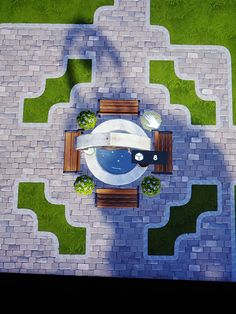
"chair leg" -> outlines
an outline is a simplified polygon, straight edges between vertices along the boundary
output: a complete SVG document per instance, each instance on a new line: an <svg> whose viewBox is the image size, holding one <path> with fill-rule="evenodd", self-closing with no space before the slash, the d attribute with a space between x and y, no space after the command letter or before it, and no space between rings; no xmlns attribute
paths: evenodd
<svg viewBox="0 0 236 314"><path fill-rule="evenodd" d="M95 207L97 207L97 193L95 193Z"/></svg>

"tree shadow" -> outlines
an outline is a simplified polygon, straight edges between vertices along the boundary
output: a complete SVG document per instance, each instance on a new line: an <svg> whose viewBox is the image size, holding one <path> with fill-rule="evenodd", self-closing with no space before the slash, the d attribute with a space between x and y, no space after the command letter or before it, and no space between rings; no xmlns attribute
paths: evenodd
<svg viewBox="0 0 236 314"><path fill-rule="evenodd" d="M87 59L92 60L92 71L94 71L92 75L94 80L98 79L94 76L97 72L98 67L101 67L102 62L101 58L109 58L113 66L120 69L123 67L121 58L119 52L110 40L105 36L101 35L103 31L101 27L93 25L87 29L85 25L79 25L72 28L68 30L68 33L65 39L64 48L61 55L62 62L67 56L75 58L77 56ZM85 98L80 95L80 87L76 88L76 95L77 96L73 95L73 108L75 108L75 111L79 113L79 111L90 108L96 112L98 108L98 100L107 96L97 90L99 89L92 85L97 82L91 82L92 86L91 89L96 94L92 108L91 108L91 104L88 104ZM78 73L75 73L73 69L68 70L68 85L72 86L76 76L78 76ZM78 48L71 50L71 47L75 47L77 42L77 38L81 36L85 39L83 42L87 44L83 45L78 45ZM75 120L71 123L71 119L68 119L68 123L66 125L66 129L75 128ZM85 64L84 71L89 71L91 70L89 62ZM123 78L120 78L120 84L125 85L125 82ZM91 44L92 42L96 43L92 46L88 46L88 43ZM117 92L122 92L122 87L121 89ZM99 120L101 123L102 119Z"/></svg>
<svg viewBox="0 0 236 314"><path fill-rule="evenodd" d="M93 68L96 73L95 81L88 88L91 92L90 96L82 95L79 87L73 99L73 111L69 113L65 125L65 129L74 129L76 116L81 109L97 110L98 99L105 98L125 98L127 89L134 92L141 101L143 108L158 110L163 119L161 130L173 130L173 140L174 146L173 150L174 170L173 176L159 175L160 179L164 184L161 194L156 198L147 198L140 193L140 207L136 209L103 209L91 208L90 213L96 216L98 211L102 216L104 222L112 227L113 232L104 236L101 240L106 241L111 248L110 252L101 250L97 256L104 261L94 274L124 277L138 277L192 279L200 279L205 280L211 277L207 273L209 265L213 268L215 264L227 268L229 263L230 248L222 248L222 235L217 230L225 230L224 241L230 241L229 228L224 222L230 210L230 204L226 206L222 213L217 212L217 216L210 215L202 220L201 235L197 238L193 237L179 243L179 255L176 261L165 259L157 261L147 259L144 255L144 230L146 225L150 223L154 224L162 221L166 211L167 203L181 201L186 197L188 184L182 177L193 177L197 180L204 180L208 178L218 178L225 190L229 190L230 178L223 156L223 152L205 136L205 130L194 130L187 127L186 116L176 118L170 108L166 109L163 105L158 105L162 98L153 101L148 88L144 86L143 91L139 91L137 86L132 86L132 81L122 74L125 64L116 45L103 34L104 30L100 26L94 25L88 29L82 25L68 30L62 53L62 61L66 56L75 55L87 57L94 55L97 64L93 63ZM103 58L109 59L112 66L120 74L105 83L98 80L102 77L102 69L105 65ZM201 251L196 255L194 263L200 263L201 271L190 273L188 267L193 257L192 247L197 247ZM219 253L201 243L206 240L218 241ZM225 270L220 278L219 273L215 273L215 279L224 280L229 280L229 274ZM194 154L199 154L199 160L189 160L187 164L188 154L192 150ZM200 133L202 142L195 143L195 149L191 148L191 138L198 138ZM224 192L222 196L222 204L229 204L229 195ZM129 187L140 186L141 179L131 183ZM229 178L222 181L221 172L226 172ZM73 82L75 73L72 71L69 76L69 80ZM99 188L107 185L95 179ZM149 167L144 175L150 175L153 167ZM92 241L102 234L93 234ZM91 175L85 165L81 168ZM106 91L100 91L99 82ZM82 43L78 44L77 38L82 38ZM134 121L139 124L139 119ZM100 123L105 120L101 118Z"/></svg>

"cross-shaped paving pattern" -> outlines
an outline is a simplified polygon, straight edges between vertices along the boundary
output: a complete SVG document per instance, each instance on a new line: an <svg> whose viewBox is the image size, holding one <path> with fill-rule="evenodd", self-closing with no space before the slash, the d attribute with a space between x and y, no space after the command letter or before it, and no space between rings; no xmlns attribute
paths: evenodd
<svg viewBox="0 0 236 314"><path fill-rule="evenodd" d="M94 25L0 25L0 101L0 127L1 172L0 176L1 192L0 227L0 270L5 271L64 274L212 280L234 280L232 256L234 256L234 214L233 183L236 176L236 128L232 125L231 72L229 53L224 47L170 45L168 30L149 24L150 9L148 0L118 0L113 7L101 8L96 11ZM148 109L156 110L162 117L162 130L173 130L173 149L174 171L172 176L159 175L163 187L160 195L154 199L141 196L139 209L99 209L94 206L94 195L85 197L77 196L73 188L75 174L63 174L64 129L77 129L76 116L80 110L86 108L96 111L99 98L139 98L141 110ZM198 220L198 233L178 241L178 251L174 257L147 257L147 229L149 225L161 225L166 219L169 206L189 201L191 183L218 184L218 211L206 213ZM22 181L46 182L46 198L53 203L66 204L66 217L73 226L87 226L87 255L59 255L55 236L37 232L37 218L31 212L17 208L18 183ZM67 57L93 59L93 77L91 83L79 84L72 89L70 104L60 104L50 108L48 124L26 124L22 122L23 100L43 92L46 78L64 75ZM189 110L179 105L170 105L168 90L162 86L149 83L149 60L175 60L175 74L184 79L195 80L197 95L203 99L216 100L217 108L217 126L191 126ZM82 155L82 170L88 174L88 170ZM139 179L130 186L140 185ZM146 174L151 172L151 167Z"/></svg>

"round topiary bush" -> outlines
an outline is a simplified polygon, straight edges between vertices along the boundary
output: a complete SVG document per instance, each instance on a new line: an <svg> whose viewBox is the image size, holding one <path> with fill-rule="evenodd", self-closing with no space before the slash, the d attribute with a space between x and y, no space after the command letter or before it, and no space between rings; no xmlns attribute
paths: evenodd
<svg viewBox="0 0 236 314"><path fill-rule="evenodd" d="M89 111L81 111L79 115L77 117L77 122L80 128L83 128L85 130L93 129L95 127L97 120L97 119L96 115L92 112L88 110Z"/></svg>
<svg viewBox="0 0 236 314"><path fill-rule="evenodd" d="M86 175L78 176L74 183L74 187L75 191L79 194L86 195L92 194L93 190L94 190L95 186L94 182L92 178Z"/></svg>
<svg viewBox="0 0 236 314"><path fill-rule="evenodd" d="M153 176L148 176L144 178L141 184L142 192L146 195L151 197L155 196L160 193L161 188L161 184L159 179Z"/></svg>

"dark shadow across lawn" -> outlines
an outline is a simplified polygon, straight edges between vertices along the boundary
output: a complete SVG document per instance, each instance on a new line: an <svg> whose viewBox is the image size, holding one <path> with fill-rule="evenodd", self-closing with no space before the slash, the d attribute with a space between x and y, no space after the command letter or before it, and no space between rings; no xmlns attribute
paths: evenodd
<svg viewBox="0 0 236 314"><path fill-rule="evenodd" d="M186 204L181 206L170 206L170 215L168 223L164 226L159 228L150 228L148 231L148 255L174 255L175 242L178 237L183 234L196 233L196 223L198 218L200 214L206 211L217 211L217 185L192 185L192 193L190 201Z"/></svg>

